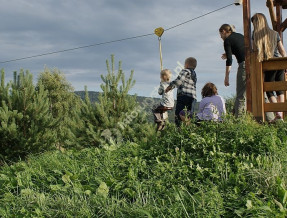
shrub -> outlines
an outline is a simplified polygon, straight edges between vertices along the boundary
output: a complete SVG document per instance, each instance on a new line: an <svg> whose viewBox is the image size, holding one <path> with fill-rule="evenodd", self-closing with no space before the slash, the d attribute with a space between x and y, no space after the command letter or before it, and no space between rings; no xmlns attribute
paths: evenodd
<svg viewBox="0 0 287 218"><path fill-rule="evenodd" d="M121 62L119 62L117 73L115 69L114 57L112 54L111 61L112 62L106 61L108 74L100 76L103 82L101 85L102 92L99 96L98 102L92 104L88 96L87 89L86 87L86 96L82 110L82 120L84 121L85 125L80 134L80 139L83 146L97 146L107 144L120 143L127 140L134 141L141 140L154 133L151 126L147 121L146 114L144 110L144 105L139 105L136 101L136 96L129 95L128 93L135 83L133 76L133 71L131 71L129 78L125 80L125 75L121 67Z"/></svg>
<svg viewBox="0 0 287 218"><path fill-rule="evenodd" d="M53 119L52 114L49 109L49 100L47 95L47 91L45 91L41 83L36 88L33 84L33 80L32 75L27 71L25 74L22 70L20 74L14 73L14 81L5 84L5 75L2 69L1 76L0 99L0 153L2 160L6 161L19 159L24 157L30 153L39 153L54 147L56 142L55 123Z"/></svg>
<svg viewBox="0 0 287 218"><path fill-rule="evenodd" d="M80 117L80 109L83 103L80 98L74 92L74 90L70 83L68 83L63 73L57 69L51 69L45 68L43 72L39 76L38 80L38 84L41 84L48 93L49 103L49 108L53 116L53 118L56 124L55 129L57 140L57 147L60 148L74 147L79 146L77 138L79 137L78 132L81 127L83 127L83 123Z"/></svg>

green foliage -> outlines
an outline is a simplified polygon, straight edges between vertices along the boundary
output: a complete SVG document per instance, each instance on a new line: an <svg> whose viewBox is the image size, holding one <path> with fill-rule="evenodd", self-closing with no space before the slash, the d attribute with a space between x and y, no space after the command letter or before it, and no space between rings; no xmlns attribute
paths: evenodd
<svg viewBox="0 0 287 218"><path fill-rule="evenodd" d="M78 145L77 140L78 135L78 131L83 125L83 124L80 118L81 99L75 94L74 95L74 90L70 83L68 83L63 73L56 69L51 70L45 67L44 72L40 73L38 80L38 83L43 85L44 89L48 91L49 104L50 110L57 125L55 127L56 132L57 136L57 147L61 148L65 147L69 147Z"/></svg>
<svg viewBox="0 0 287 218"><path fill-rule="evenodd" d="M233 117L228 117L224 123L205 122L198 126L191 124L186 126L182 126L180 130L171 125L159 135L145 142L136 143L130 142L98 148L91 148L76 152L67 151L63 152L50 152L40 156L31 156L28 162L20 162L11 166L5 166L0 171L0 216L7 217L37 217L176 217L287 217L287 191L286 187L287 155L286 137L287 133L287 126L284 122L274 126L257 125L249 116L236 121Z"/></svg>
<svg viewBox="0 0 287 218"><path fill-rule="evenodd" d="M143 108L136 101L136 96L129 95L128 93L135 83L133 76L133 70L127 80L121 66L121 61L119 63L117 72L115 69L115 64L114 57L112 54L110 63L107 59L107 75L101 75L102 82L101 87L103 92L99 94L98 101L94 103L91 102L88 96L87 88L85 88L86 92L86 96L82 110L82 120L84 121L85 125L80 135L82 145L87 146L98 146L101 144L109 143L108 144L117 142L118 143L128 140L135 141L146 137L152 132L149 124L147 123L146 114Z"/></svg>
<svg viewBox="0 0 287 218"><path fill-rule="evenodd" d="M28 72L24 73L22 70L18 76L16 72L14 74L14 81L5 84L5 75L2 69L1 76L0 99L0 157L4 160L16 160L20 157L24 157L28 154L41 152L51 148L55 143L55 133L54 128L55 124L49 109L49 100L47 94L42 84L39 84L36 88L33 84L33 80L32 75Z"/></svg>
<svg viewBox="0 0 287 218"><path fill-rule="evenodd" d="M225 97L225 102L226 110L228 114L234 114L234 106L236 97L234 94L233 96L226 98Z"/></svg>
<svg viewBox="0 0 287 218"><path fill-rule="evenodd" d="M5 165L0 168L0 217L287 217L287 124L281 121L272 126L266 124L260 125L248 116L237 119L228 114L223 123L203 122L198 125L191 123L183 124L180 129L171 124L163 131L155 134L155 129L147 122L144 110L151 104L145 100L140 106L136 101L136 96L127 95L134 84L133 71L126 80L120 62L116 73L115 69L114 58L112 55L111 63L107 61L108 74L102 77L102 92L97 103L91 103L86 88L86 99L82 102L76 97L71 86L60 71L47 69L40 75L37 87L33 85L32 75L21 71L19 75L14 74L14 81L5 84L4 70L1 75L0 100L0 158L13 160L31 153L36 153L58 147L68 147L72 144L90 148L75 151L67 149L46 152L40 155L32 155L26 160L10 165Z"/></svg>

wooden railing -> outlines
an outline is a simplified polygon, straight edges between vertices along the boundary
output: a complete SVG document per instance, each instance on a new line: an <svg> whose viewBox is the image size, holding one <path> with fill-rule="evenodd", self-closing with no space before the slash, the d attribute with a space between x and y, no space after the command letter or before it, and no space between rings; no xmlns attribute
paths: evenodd
<svg viewBox="0 0 287 218"><path fill-rule="evenodd" d="M250 69L251 75L252 102L252 112L256 120L260 122L265 122L265 112L287 112L287 102L283 103L265 103L264 92L269 91L287 91L287 81L273 82L264 82L264 71L271 70L276 70L287 69L287 57L281 58L272 58L262 62L257 61L257 53L251 53L251 65ZM286 99L286 94L285 97Z"/></svg>

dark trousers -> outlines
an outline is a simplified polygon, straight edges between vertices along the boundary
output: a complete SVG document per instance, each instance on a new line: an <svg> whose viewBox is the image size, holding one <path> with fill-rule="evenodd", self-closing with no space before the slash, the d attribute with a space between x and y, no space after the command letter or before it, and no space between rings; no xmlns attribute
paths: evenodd
<svg viewBox="0 0 287 218"><path fill-rule="evenodd" d="M192 97L184 95L178 95L177 98L175 114L175 122L178 127L180 126L181 120L179 114L180 112L186 108L189 111L193 112L194 106L194 104L196 100Z"/></svg>
<svg viewBox="0 0 287 218"><path fill-rule="evenodd" d="M266 82L283 81L285 80L285 74L284 70L274 70L272 71L265 71L265 77L264 81ZM268 91L270 92L266 92L268 98L272 97L273 95L274 97L274 92L272 91ZM284 94L284 92L282 91L277 91L276 94L278 96Z"/></svg>
<svg viewBox="0 0 287 218"><path fill-rule="evenodd" d="M244 61L239 64L237 72L236 87L236 97L234 106L235 116L236 117L241 117L246 111L246 76L245 65L245 61Z"/></svg>

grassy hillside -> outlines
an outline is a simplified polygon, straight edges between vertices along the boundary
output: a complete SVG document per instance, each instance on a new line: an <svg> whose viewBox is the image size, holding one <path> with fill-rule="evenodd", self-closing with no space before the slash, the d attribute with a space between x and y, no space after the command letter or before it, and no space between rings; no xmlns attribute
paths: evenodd
<svg viewBox="0 0 287 218"><path fill-rule="evenodd" d="M107 60L108 74L102 76L104 97L99 99L99 104L93 104L88 100L82 101L71 92L72 88L59 71L46 69L37 85L33 84L32 74L21 72L19 76L14 74L15 81L4 83L4 70L1 74L0 107L1 122L0 135L0 217L287 217L287 211L287 123L281 122L272 125L264 124L260 125L248 116L238 119L228 115L223 123L202 122L199 126L192 122L184 124L178 129L171 122L163 132L155 132L155 125L148 122L142 108L146 105L152 106L157 100L138 97L139 106L136 100L127 93L135 83L132 72L126 81L120 66L117 74L113 73ZM90 97L93 102L97 101L98 93L90 93ZM233 101L229 100L227 105L230 111ZM150 108L146 106L145 111L151 116ZM114 59L112 55L111 62L114 70Z"/></svg>
<svg viewBox="0 0 287 218"><path fill-rule="evenodd" d="M221 124L209 122L203 123L199 126L191 124L178 129L171 125L159 135L153 137L148 140L137 143L126 142L122 144L107 145L97 148L89 148L79 151L48 152L37 156L31 156L26 162L18 162L11 166L5 166L0 169L0 217L7 217L287 217L287 193L286 189L287 171L287 125L279 122L276 126L259 125L247 117L241 120L235 120L231 117Z"/></svg>

